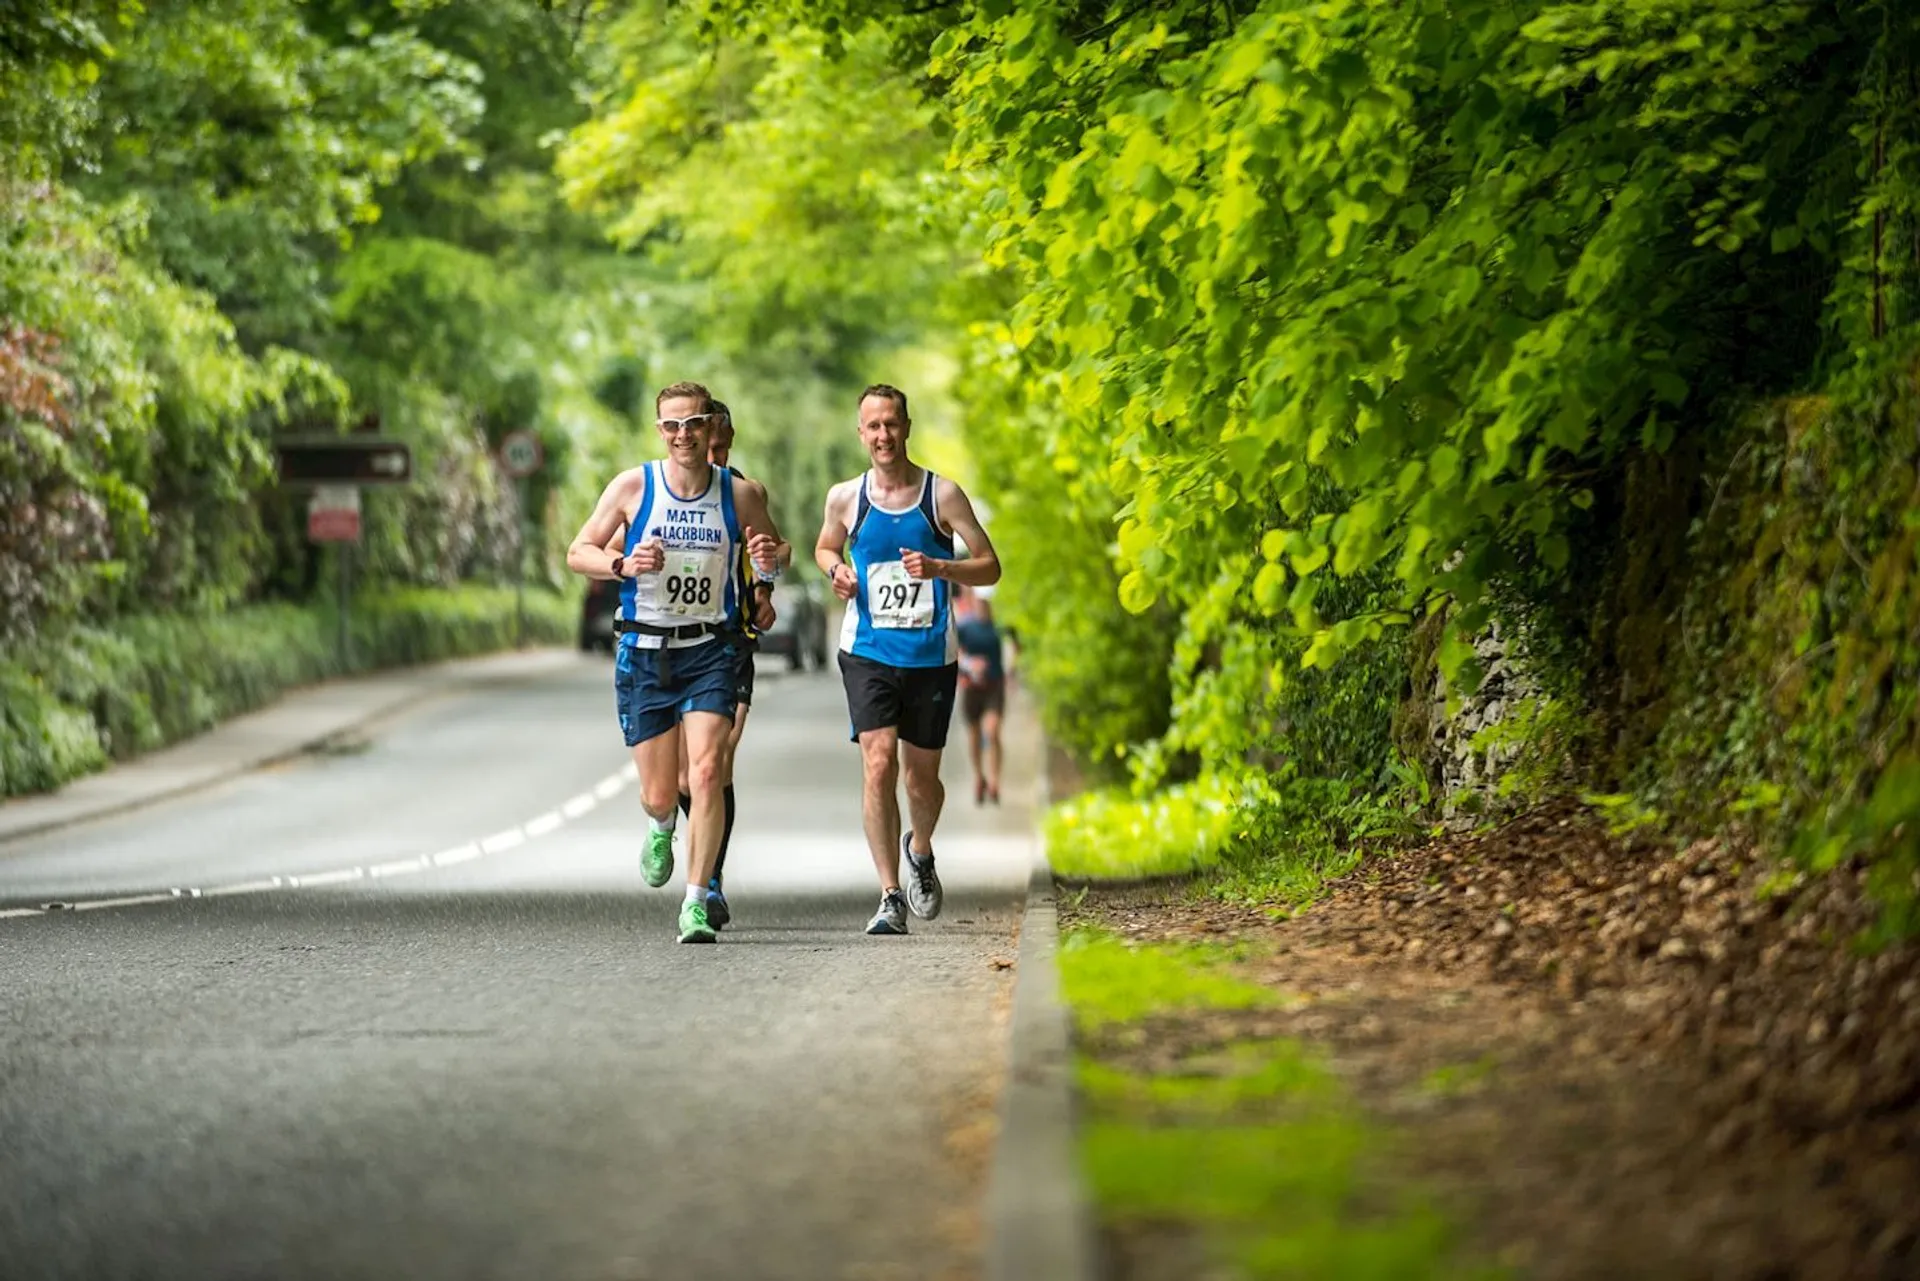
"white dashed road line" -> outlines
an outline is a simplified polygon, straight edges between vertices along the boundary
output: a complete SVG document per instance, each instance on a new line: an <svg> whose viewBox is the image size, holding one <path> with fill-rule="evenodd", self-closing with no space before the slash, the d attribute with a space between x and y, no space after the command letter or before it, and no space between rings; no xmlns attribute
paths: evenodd
<svg viewBox="0 0 1920 1281"><path fill-rule="evenodd" d="M477 843L470 844L441 852L430 857L435 867L446 867L474 860L483 856L483 852Z"/></svg>
<svg viewBox="0 0 1920 1281"><path fill-rule="evenodd" d="M381 863L265 878L204 888L178 887L165 891L87 900L58 901L56 906L0 908L0 919L38 917L72 911L85 911L326 886L418 873L453 866L510 850L553 832L593 811L602 802L618 796L637 780L637 768L630 763L555 809L546 810L525 822L486 837L435 853Z"/></svg>

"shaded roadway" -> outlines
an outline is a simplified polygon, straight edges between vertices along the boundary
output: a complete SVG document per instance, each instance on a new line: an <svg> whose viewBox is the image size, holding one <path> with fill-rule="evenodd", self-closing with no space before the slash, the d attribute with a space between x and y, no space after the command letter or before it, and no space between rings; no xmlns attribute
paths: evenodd
<svg viewBox="0 0 1920 1281"><path fill-rule="evenodd" d="M608 663L583 656L456 684L338 746L162 805L0 845L0 909L168 894L166 901L0 919L0 1277L25 1278L407 1277L411 1278L958 1277L973 1275L1021 896L1031 855L1032 740L1014 736L1005 810L974 809L958 739L948 757L949 813L938 848L949 890L946 914L902 940L862 936L876 891L859 832L857 764L836 679L764 669L740 767L742 815L728 874L737 923L710 949L673 943L679 884L649 892L636 874L642 816L613 721Z"/></svg>

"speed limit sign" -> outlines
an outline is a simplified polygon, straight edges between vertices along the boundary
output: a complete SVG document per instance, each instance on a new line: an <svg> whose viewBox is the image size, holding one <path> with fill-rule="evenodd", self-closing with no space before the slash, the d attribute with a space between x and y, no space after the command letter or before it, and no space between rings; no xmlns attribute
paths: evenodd
<svg viewBox="0 0 1920 1281"><path fill-rule="evenodd" d="M514 479L524 479L539 470L543 457L539 439L533 432L523 430L510 433L500 441L500 457L507 474Z"/></svg>

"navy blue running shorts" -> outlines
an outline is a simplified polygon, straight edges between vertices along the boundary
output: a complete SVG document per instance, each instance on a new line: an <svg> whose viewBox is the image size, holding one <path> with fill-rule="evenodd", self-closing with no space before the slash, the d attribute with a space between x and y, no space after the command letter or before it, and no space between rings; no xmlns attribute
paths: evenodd
<svg viewBox="0 0 1920 1281"><path fill-rule="evenodd" d="M688 712L710 712L731 720L736 708L737 655L734 646L721 637L699 645L673 649L645 649L622 643L615 661L616 710L626 744L632 747L671 731Z"/></svg>

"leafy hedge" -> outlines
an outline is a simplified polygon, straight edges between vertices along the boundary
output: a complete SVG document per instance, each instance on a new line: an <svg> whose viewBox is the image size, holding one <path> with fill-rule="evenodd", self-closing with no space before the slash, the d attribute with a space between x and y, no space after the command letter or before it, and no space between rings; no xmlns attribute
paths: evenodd
<svg viewBox="0 0 1920 1281"><path fill-rule="evenodd" d="M77 628L62 638L22 649L0 664L0 796L51 790L108 764L188 737L236 715L263 705L290 688L344 673L336 647L337 616L325 608L264 604L216 615L131 617L111 629ZM504 589L464 588L452 591L400 590L365 595L354 603L352 672L442 660L511 648L515 624L513 592ZM526 598L527 640L540 643L569 642L577 625L577 605L567 597L531 592Z"/></svg>
<svg viewBox="0 0 1920 1281"><path fill-rule="evenodd" d="M1229 901L1305 903L1317 896L1325 879L1351 869L1368 847L1400 844L1420 833L1418 816L1428 799L1417 772L1401 766L1385 782L1248 770L1231 777L1217 772L1144 795L1118 788L1089 792L1057 804L1046 816L1044 830L1048 860L1055 873L1074 881L1105 881L1168 877L1217 871L1210 892Z"/></svg>

